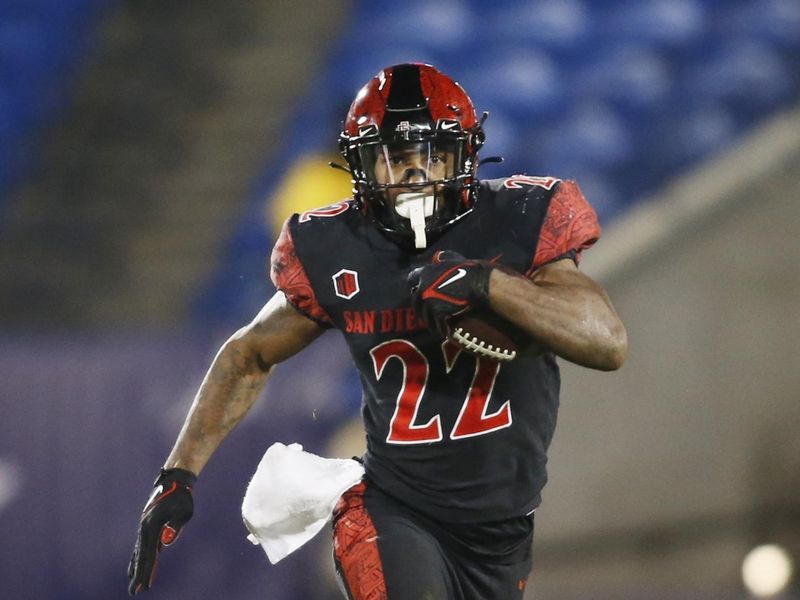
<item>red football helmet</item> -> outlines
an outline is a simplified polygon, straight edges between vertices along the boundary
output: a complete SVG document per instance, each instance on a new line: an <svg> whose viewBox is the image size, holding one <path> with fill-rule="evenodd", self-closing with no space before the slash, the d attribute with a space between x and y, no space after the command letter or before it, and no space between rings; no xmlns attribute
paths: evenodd
<svg viewBox="0 0 800 600"><path fill-rule="evenodd" d="M355 199L360 209L383 230L402 243L412 242L418 248L426 248L429 235L438 233L471 210L475 199L477 154L484 142L483 119L478 119L472 102L460 85L430 65L413 63L396 65L382 70L361 89L350 107L340 138L340 149L349 167L353 179Z"/></svg>

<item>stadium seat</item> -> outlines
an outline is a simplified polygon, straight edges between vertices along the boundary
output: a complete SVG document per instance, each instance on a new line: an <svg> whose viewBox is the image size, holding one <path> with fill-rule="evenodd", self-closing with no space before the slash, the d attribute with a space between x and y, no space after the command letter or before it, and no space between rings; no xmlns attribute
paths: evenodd
<svg viewBox="0 0 800 600"><path fill-rule="evenodd" d="M568 115L556 122L533 128L526 137L529 147L534 148L536 159L546 171L557 172L579 172L583 167L607 168L628 160L634 155L633 137L626 121L615 111L609 107L598 103L585 103L575 107Z"/></svg>
<svg viewBox="0 0 800 600"><path fill-rule="evenodd" d="M0 77L0 140L2 140L4 145L9 145L11 140L25 132L31 124L31 112L24 106L24 102L20 95L13 92L10 86Z"/></svg>
<svg viewBox="0 0 800 600"><path fill-rule="evenodd" d="M0 13L1 21L11 18L24 16L46 22L58 24L66 30L76 27L81 27L103 9L117 2L119 0L4 0L0 5Z"/></svg>
<svg viewBox="0 0 800 600"><path fill-rule="evenodd" d="M628 112L631 118L640 118L642 114L650 114L658 110L669 100L674 78L671 62L658 49L643 43L623 43L606 46L601 50L586 56L569 74L568 79L570 94L575 97L593 98L610 104L619 110Z"/></svg>
<svg viewBox="0 0 800 600"><path fill-rule="evenodd" d="M500 39L515 43L524 44L551 52L575 49L588 39L591 31L591 12L584 2L577 0L544 0L536 2L508 2L506 6L489 11L483 30L488 39Z"/></svg>
<svg viewBox="0 0 800 600"><path fill-rule="evenodd" d="M491 110L489 118L485 121L484 128L487 139L486 145L481 151L481 158L485 158L491 156L503 156L506 160L516 155L517 137L518 126L514 122L508 115L501 110ZM502 168L505 170L506 166Z"/></svg>
<svg viewBox="0 0 800 600"><path fill-rule="evenodd" d="M795 0L761 0L757 2L751 0L723 3L713 22L713 27L718 36L730 39L744 37L754 37L787 50L796 52L800 47L800 3Z"/></svg>
<svg viewBox="0 0 800 600"><path fill-rule="evenodd" d="M762 114L775 108L788 99L797 83L796 65L792 66L773 45L754 39L721 40L686 69L678 90L684 98L693 99L701 98L708 102L724 103L733 109L741 111L749 118L754 114Z"/></svg>
<svg viewBox="0 0 800 600"><path fill-rule="evenodd" d="M0 5L0 147L0 205L5 204L5 198L35 158L34 138L40 127L56 117L66 102L68 77L90 43L92 38L89 32L95 16L119 0L4 0Z"/></svg>
<svg viewBox="0 0 800 600"><path fill-rule="evenodd" d="M387 44L399 43L425 49L445 47L450 48L462 45L474 39L473 35L476 24L474 16L468 5L458 0L441 0L437 2L430 2L423 0L411 0L403 3L388 3L378 2L362 14L356 16L353 30L355 34L352 38L372 49ZM382 4L382 10L375 9Z"/></svg>
<svg viewBox="0 0 800 600"><path fill-rule="evenodd" d="M497 107L508 112L512 118L526 117L529 121L561 113L567 100L563 95L563 80L558 66L548 53L527 47L509 46L476 58L475 62L462 66L460 79L470 94L478 109Z"/></svg>
<svg viewBox="0 0 800 600"><path fill-rule="evenodd" d="M639 137L639 145L646 153L648 159L640 161L642 173L655 181L663 180L669 173L683 169L702 158L730 146L737 136L742 134L741 123L737 121L735 114L722 104L707 102L691 105L678 105L671 111L660 116L652 126Z"/></svg>
<svg viewBox="0 0 800 600"><path fill-rule="evenodd" d="M703 3L697 0L627 0L614 5L606 12L601 14L596 25L598 33L612 40L655 44L665 48L680 48L700 41L707 28L706 10Z"/></svg>

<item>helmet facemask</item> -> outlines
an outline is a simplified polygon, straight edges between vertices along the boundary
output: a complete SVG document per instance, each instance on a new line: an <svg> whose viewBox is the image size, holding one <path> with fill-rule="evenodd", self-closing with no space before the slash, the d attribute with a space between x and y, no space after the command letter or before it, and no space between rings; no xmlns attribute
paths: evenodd
<svg viewBox="0 0 800 600"><path fill-rule="evenodd" d="M373 218L386 232L413 242L414 247L420 249L428 246L428 235L437 233L467 211L467 206L464 197L466 180L472 180L471 161L465 151L466 141L463 136L454 135L447 138L431 136L415 141L392 141L387 143L380 139L358 145L358 157L363 169L363 195Z"/></svg>

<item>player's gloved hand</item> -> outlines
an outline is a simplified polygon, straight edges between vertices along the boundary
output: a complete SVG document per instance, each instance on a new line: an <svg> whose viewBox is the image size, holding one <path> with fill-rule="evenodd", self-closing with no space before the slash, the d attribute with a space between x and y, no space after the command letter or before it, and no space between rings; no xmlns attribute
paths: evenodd
<svg viewBox="0 0 800 600"><path fill-rule="evenodd" d="M192 489L198 477L188 470L174 468L161 471L154 484L154 489L141 515L138 536L128 568L129 584L129 594L134 595L149 589L153 583L159 554L162 548L174 542L183 526L187 523L193 513Z"/></svg>
<svg viewBox="0 0 800 600"><path fill-rule="evenodd" d="M470 260L453 251L440 251L435 254L432 263L415 269L409 273L408 282L414 311L429 325L444 337L447 333L447 319L467 311L484 307L488 304L489 280L493 265L485 261Z"/></svg>

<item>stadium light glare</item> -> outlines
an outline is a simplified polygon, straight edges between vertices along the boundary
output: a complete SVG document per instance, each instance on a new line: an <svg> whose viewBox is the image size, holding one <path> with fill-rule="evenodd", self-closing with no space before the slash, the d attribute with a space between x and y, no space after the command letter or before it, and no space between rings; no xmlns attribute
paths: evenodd
<svg viewBox="0 0 800 600"><path fill-rule="evenodd" d="M791 556L783 547L773 544L759 545L749 552L742 563L742 576L744 584L750 593L757 598L771 598L786 589L793 575L793 564Z"/></svg>

